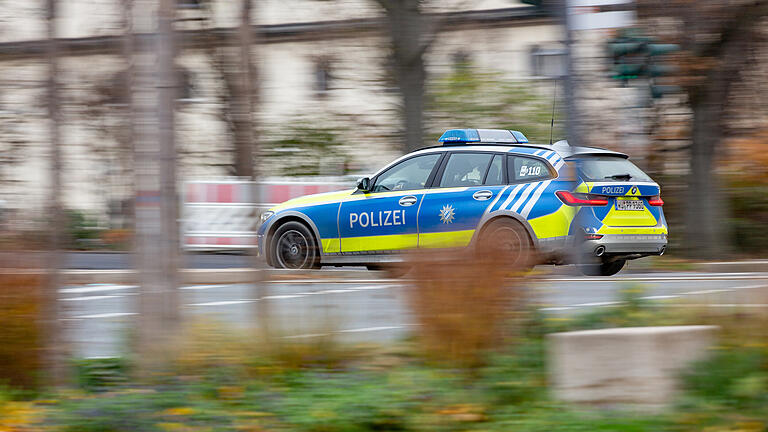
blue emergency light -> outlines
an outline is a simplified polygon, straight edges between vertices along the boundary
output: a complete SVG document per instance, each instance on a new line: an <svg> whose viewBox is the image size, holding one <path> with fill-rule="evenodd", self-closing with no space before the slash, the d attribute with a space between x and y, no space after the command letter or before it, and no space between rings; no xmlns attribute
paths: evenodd
<svg viewBox="0 0 768 432"><path fill-rule="evenodd" d="M521 131L508 130L488 129L453 129L446 132L437 140L445 145L457 145L471 143L497 143L522 144L530 142Z"/></svg>

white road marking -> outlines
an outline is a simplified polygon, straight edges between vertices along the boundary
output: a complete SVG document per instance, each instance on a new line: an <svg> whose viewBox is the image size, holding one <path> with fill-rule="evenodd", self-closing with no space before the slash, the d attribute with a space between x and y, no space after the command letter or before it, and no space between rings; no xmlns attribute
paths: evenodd
<svg viewBox="0 0 768 432"><path fill-rule="evenodd" d="M301 298L307 296L307 293L300 293L298 294L274 295L266 296L262 297L261 300L283 299Z"/></svg>
<svg viewBox="0 0 768 432"><path fill-rule="evenodd" d="M662 300L680 298L680 295L655 295L651 296L648 296L640 297L640 299L645 300Z"/></svg>
<svg viewBox="0 0 768 432"><path fill-rule="evenodd" d="M579 308L584 307L594 307L611 306L621 304L624 302L616 301L605 301L603 302L597 302L585 303L570 305L569 307Z"/></svg>
<svg viewBox="0 0 768 432"><path fill-rule="evenodd" d="M658 276L636 276L606 277L548 277L540 279L531 279L535 282L605 282L609 283L626 282L654 282L701 281L732 280L768 280L768 274L764 273L734 273L730 274L704 275Z"/></svg>
<svg viewBox="0 0 768 432"><path fill-rule="evenodd" d="M73 319L82 319L103 318L111 318L129 316L138 315L138 313L128 312L122 312L118 313L106 313L87 315L74 316Z"/></svg>
<svg viewBox="0 0 768 432"><path fill-rule="evenodd" d="M399 329L405 328L402 326L380 326L378 327L371 327L352 329L341 330L336 333L355 333L364 332L379 331Z"/></svg>
<svg viewBox="0 0 768 432"><path fill-rule="evenodd" d="M203 290L221 288L230 288L236 286L241 286L246 284L217 284L215 285L195 285L185 286L178 288L181 290Z"/></svg>
<svg viewBox="0 0 768 432"><path fill-rule="evenodd" d="M87 301L100 300L118 298L125 297L121 295L102 295L100 296L91 296L77 297L65 298L59 299L62 301Z"/></svg>
<svg viewBox="0 0 768 432"><path fill-rule="evenodd" d="M682 293L682 295L696 295L711 294L715 293L730 292L734 290L730 289L712 289L710 290L705 290L686 292Z"/></svg>
<svg viewBox="0 0 768 432"><path fill-rule="evenodd" d="M93 284L79 287L59 289L59 293L87 293L107 291L112 291L139 288L135 285L126 285L104 284Z"/></svg>
<svg viewBox="0 0 768 432"><path fill-rule="evenodd" d="M187 304L186 306L219 306L234 305L239 304L252 303L256 300L244 299L238 300L229 300L209 302Z"/></svg>
<svg viewBox="0 0 768 432"><path fill-rule="evenodd" d="M356 289L332 289L328 290L323 290L311 293L314 294L331 294L346 293L360 291Z"/></svg>

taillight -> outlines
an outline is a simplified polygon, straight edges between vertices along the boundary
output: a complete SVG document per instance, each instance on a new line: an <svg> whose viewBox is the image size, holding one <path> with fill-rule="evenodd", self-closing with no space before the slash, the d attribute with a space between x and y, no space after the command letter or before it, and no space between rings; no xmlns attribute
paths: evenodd
<svg viewBox="0 0 768 432"><path fill-rule="evenodd" d="M664 201L658 195L648 199L648 204L652 206L662 206L664 205Z"/></svg>
<svg viewBox="0 0 768 432"><path fill-rule="evenodd" d="M566 191L557 191L556 194L564 204L571 206L604 206L608 204L608 199L605 197L592 195L581 193L573 193Z"/></svg>

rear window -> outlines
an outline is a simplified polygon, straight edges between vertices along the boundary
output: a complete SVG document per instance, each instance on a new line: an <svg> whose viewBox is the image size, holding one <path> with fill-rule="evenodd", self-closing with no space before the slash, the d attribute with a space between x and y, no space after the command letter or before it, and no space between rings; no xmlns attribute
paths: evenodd
<svg viewBox="0 0 768 432"><path fill-rule="evenodd" d="M581 175L585 180L596 181L609 181L613 180L622 181L652 181L650 177L628 159L612 156L589 156L579 158Z"/></svg>

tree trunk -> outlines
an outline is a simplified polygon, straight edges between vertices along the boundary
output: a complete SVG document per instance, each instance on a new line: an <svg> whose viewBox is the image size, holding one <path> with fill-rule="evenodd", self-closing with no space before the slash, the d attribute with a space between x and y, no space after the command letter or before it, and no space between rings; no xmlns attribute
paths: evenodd
<svg viewBox="0 0 768 432"><path fill-rule="evenodd" d="M49 253L47 259L48 269L45 294L42 299L44 311L41 317L45 324L46 349L47 357L46 361L50 382L54 385L64 384L66 380L66 345L63 339L64 333L61 327L58 291L61 286L61 277L63 237L65 228L64 215L61 199L62 193L62 167L60 123L60 108L58 88L58 61L56 0L47 0L47 29L48 45L47 49L48 71L47 91L50 134L50 167L51 183L49 187L48 212L50 218Z"/></svg>
<svg viewBox="0 0 768 432"><path fill-rule="evenodd" d="M401 149L406 153L423 147L424 132L423 121L425 98L426 69L424 55L430 46L435 34L432 22L421 12L419 0L390 1L378 0L386 10L392 47L392 53L395 64L395 78L400 92L402 103L403 144Z"/></svg>
<svg viewBox="0 0 768 432"><path fill-rule="evenodd" d="M722 121L726 92L721 82L713 79L696 97L690 98L693 114L692 149L690 159L690 171L688 177L688 190L684 197L686 212L686 243L689 253L693 257L703 259L712 259L721 258L728 253L726 230L728 222L725 218L725 198L719 183L716 164L718 146L722 145Z"/></svg>
<svg viewBox="0 0 768 432"><path fill-rule="evenodd" d="M137 31L151 31L150 23L158 22L158 35L153 51L142 51L137 54L135 93L134 101L137 111L135 158L135 179L136 247L141 289L138 337L139 363L144 371L154 371L167 366L172 357L176 333L179 326L178 281L177 269L179 256L178 225L178 198L176 193L174 121L174 111L178 90L177 74L174 67L175 51L173 37L174 0L160 0L157 19L149 15L158 0L136 3L136 11L144 15L137 22L145 26Z"/></svg>
<svg viewBox="0 0 768 432"><path fill-rule="evenodd" d="M238 32L239 58L238 71L235 86L228 85L229 89L233 87L237 90L230 94L233 100L232 120L235 145L235 172L237 176L254 179L254 144L253 121L253 88L254 70L251 57L251 50L253 42L251 23L251 0L242 0L241 9L241 20Z"/></svg>
<svg viewBox="0 0 768 432"><path fill-rule="evenodd" d="M408 153L423 147L424 133L423 121L425 100L425 91L426 73L423 60L421 57L413 64L398 65L397 78L402 99L402 115L404 131L403 152Z"/></svg>

